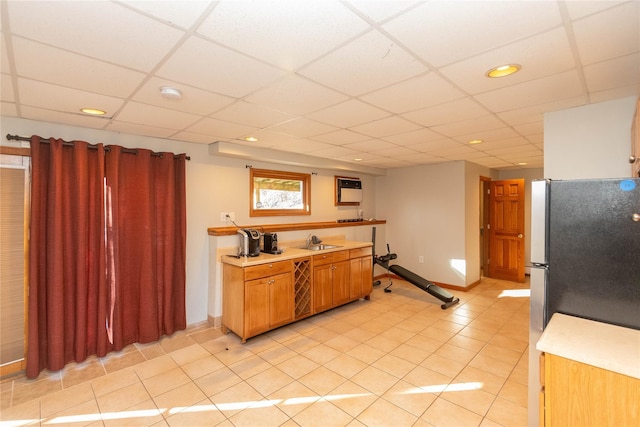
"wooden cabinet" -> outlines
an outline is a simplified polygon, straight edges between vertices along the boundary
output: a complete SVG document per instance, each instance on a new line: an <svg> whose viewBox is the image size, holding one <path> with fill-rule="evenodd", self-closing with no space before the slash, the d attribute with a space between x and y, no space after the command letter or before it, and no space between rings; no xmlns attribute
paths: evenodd
<svg viewBox="0 0 640 427"><path fill-rule="evenodd" d="M293 321L294 317L294 301L293 264L291 260L269 263L243 268L225 264L223 268L223 305L222 328L224 333L231 330L240 336L243 342L248 338Z"/></svg>
<svg viewBox="0 0 640 427"><path fill-rule="evenodd" d="M540 424L546 426L590 425L595 426L640 426L640 379L635 378L548 353L542 356L541 382L543 387L541 393Z"/></svg>
<svg viewBox="0 0 640 427"><path fill-rule="evenodd" d="M314 312L320 312L345 303L349 301L349 250L339 251L316 255L313 258L313 282Z"/></svg>
<svg viewBox="0 0 640 427"><path fill-rule="evenodd" d="M369 299L372 291L373 281L372 271L373 267L372 251L371 247L350 250L350 281L349 298L352 300L360 298Z"/></svg>
<svg viewBox="0 0 640 427"><path fill-rule="evenodd" d="M249 338L286 324L336 307L360 298L368 299L372 289L372 247L325 252L281 261L263 263L244 267L223 261L222 329L223 333L232 331L241 337L243 344Z"/></svg>

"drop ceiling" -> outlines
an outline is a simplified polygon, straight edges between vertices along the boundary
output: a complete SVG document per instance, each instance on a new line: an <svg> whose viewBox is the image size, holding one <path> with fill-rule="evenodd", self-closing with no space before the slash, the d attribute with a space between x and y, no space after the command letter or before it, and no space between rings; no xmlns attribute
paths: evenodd
<svg viewBox="0 0 640 427"><path fill-rule="evenodd" d="M640 94L640 1L412 1L372 0L350 1L310 0L168 1L2 1L1 113L5 116L204 144L217 141L313 156L384 169L430 163L464 160L495 169L534 168L543 167L543 113ZM497 79L485 77L489 68L508 63L520 64L520 73ZM162 98L159 88L168 86L180 90L181 99ZM107 111L104 117L87 116L79 111L86 106ZM245 142L247 136L258 137L258 142Z"/></svg>

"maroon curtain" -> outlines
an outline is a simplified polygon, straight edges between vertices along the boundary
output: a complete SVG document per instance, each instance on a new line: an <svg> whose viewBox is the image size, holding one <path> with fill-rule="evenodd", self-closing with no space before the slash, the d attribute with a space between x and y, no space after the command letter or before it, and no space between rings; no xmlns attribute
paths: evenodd
<svg viewBox="0 0 640 427"><path fill-rule="evenodd" d="M34 379L42 369L59 370L69 361L81 361L93 354L101 356L135 342L149 342L186 327L185 296L186 224L185 155L175 156L171 153L157 155L147 150L130 150L117 146L90 146L85 142L64 143L60 139L41 144L39 136L31 140L32 160L32 183L27 376Z"/></svg>
<svg viewBox="0 0 640 427"><path fill-rule="evenodd" d="M105 355L110 349L104 325L107 305L105 270L103 203L104 147L100 145L90 149L88 143L79 141L67 145L60 140L49 139L49 143L41 143L39 137L33 137L31 142L32 164L29 270L29 294L27 376L34 379L42 369L59 370L69 361L81 361L91 354Z"/></svg>
<svg viewBox="0 0 640 427"><path fill-rule="evenodd" d="M136 155L129 154L122 147L110 146L110 151L106 156L106 180L108 196L107 218L111 217L112 227L107 227L108 242L113 242L113 251L108 251L109 265L113 266L109 281L116 284L113 309L113 348L119 349L134 342L150 342L158 340L161 336L186 328L185 297L186 220L185 155L175 157L171 152L156 156L148 150L138 149Z"/></svg>

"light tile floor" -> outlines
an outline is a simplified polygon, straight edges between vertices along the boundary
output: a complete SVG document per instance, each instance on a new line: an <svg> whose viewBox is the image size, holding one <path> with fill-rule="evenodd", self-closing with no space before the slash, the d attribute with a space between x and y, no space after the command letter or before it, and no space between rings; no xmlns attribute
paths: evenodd
<svg viewBox="0 0 640 427"><path fill-rule="evenodd" d="M190 328L150 345L133 345L119 353L70 365L56 373L43 372L36 381L18 377L1 382L1 427L28 425L111 426L456 426L526 426L527 417L528 282L522 284L483 278L480 284L468 292L454 292L462 303L442 311L438 300L406 282L395 279L391 294L382 292L385 284L375 287L370 301L360 300L250 339L243 345L235 334L222 335L218 329L207 327Z"/></svg>

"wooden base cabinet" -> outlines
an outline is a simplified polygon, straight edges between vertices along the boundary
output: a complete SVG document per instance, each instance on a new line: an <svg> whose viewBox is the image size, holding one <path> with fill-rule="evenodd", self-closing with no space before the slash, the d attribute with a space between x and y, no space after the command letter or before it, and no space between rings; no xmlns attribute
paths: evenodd
<svg viewBox="0 0 640 427"><path fill-rule="evenodd" d="M294 302L293 263L289 260L242 268L226 264L223 267L223 305L222 328L224 334L231 330L241 337L243 343L249 338L279 326L289 323L294 320Z"/></svg>
<svg viewBox="0 0 640 427"><path fill-rule="evenodd" d="M372 248L370 247L355 249L350 250L350 287L349 298L352 300L360 298L364 298L368 300L372 291L373 283L373 269Z"/></svg>
<svg viewBox="0 0 640 427"><path fill-rule="evenodd" d="M372 289L372 247L340 250L286 260L243 267L223 262L222 333L232 331L240 337L243 343L249 338L303 318L322 312L361 298L369 299Z"/></svg>
<svg viewBox="0 0 640 427"><path fill-rule="evenodd" d="M634 378L548 353L544 353L541 364L544 370L542 374L541 413L540 424L546 426L640 426L640 379Z"/></svg>
<svg viewBox="0 0 640 427"><path fill-rule="evenodd" d="M314 312L319 312L324 311L345 303L349 301L349 251L345 250L317 255L313 256L313 302Z"/></svg>

